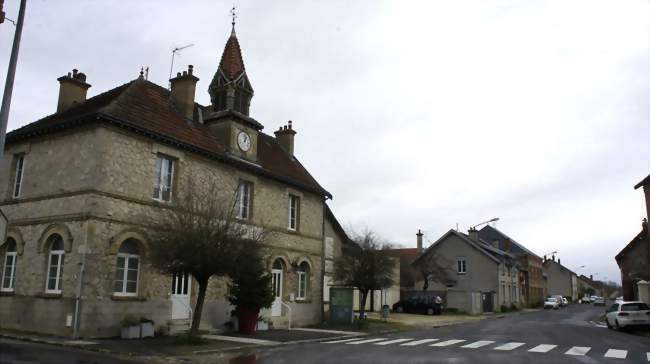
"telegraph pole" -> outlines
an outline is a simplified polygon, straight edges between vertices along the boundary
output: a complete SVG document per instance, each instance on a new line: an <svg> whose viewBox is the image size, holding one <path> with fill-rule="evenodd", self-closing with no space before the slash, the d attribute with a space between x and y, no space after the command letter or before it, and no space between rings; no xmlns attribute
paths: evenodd
<svg viewBox="0 0 650 364"><path fill-rule="evenodd" d="M0 157L4 156L4 150L6 133L11 99L15 74L17 60L19 48L23 25L26 4L26 0L21 0L12 49L6 80L0 113Z"/></svg>

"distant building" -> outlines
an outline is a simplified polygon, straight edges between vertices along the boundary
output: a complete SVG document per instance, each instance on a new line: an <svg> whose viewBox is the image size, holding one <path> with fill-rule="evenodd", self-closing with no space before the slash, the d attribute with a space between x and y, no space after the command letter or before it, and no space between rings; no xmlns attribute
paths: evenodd
<svg viewBox="0 0 650 364"><path fill-rule="evenodd" d="M554 254L551 259L546 259L543 263L543 268L547 278L547 282L546 283L548 295L561 295L571 301L576 301L578 298L578 286L577 275L572 271L562 265L560 259L556 260Z"/></svg>
<svg viewBox="0 0 650 364"><path fill-rule="evenodd" d="M633 187L636 189L643 187L646 205L646 218L643 219L641 231L616 255L615 259L621 271L621 276L623 295L626 300L636 300L640 298L638 287L638 282L643 281L650 282L650 232L648 226L648 218L650 218L650 175L649 175Z"/></svg>
<svg viewBox="0 0 650 364"><path fill-rule="evenodd" d="M501 250L509 253L515 256L519 264L520 278L520 282L522 294L522 303L528 307L533 307L542 305L546 294L546 290L542 267L543 259L504 233L492 226L487 225L479 231L479 236L482 240L492 244Z"/></svg>
<svg viewBox="0 0 650 364"><path fill-rule="evenodd" d="M601 283L593 280L593 276L587 277L583 275L579 275L577 279L578 285L578 294L579 298L588 295L604 296L604 291Z"/></svg>

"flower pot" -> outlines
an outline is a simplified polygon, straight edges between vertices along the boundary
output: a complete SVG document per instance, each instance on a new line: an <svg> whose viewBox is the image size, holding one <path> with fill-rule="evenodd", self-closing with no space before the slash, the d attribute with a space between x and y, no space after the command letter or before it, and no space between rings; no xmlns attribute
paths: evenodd
<svg viewBox="0 0 650 364"><path fill-rule="evenodd" d="M140 324L141 334L141 338L152 337L154 337L154 326L152 323L148 322L144 322Z"/></svg>
<svg viewBox="0 0 650 364"><path fill-rule="evenodd" d="M259 309L239 308L238 312L239 326L239 332L243 334L254 334L255 332L256 325L259 312Z"/></svg>
<svg viewBox="0 0 650 364"><path fill-rule="evenodd" d="M262 320L258 320L256 324L256 331L266 331L270 328L269 327L268 323Z"/></svg>
<svg viewBox="0 0 650 364"><path fill-rule="evenodd" d="M122 327L121 332L121 338L124 339L139 339L140 337L140 333L141 329L140 325L136 325L138 326L134 326Z"/></svg>

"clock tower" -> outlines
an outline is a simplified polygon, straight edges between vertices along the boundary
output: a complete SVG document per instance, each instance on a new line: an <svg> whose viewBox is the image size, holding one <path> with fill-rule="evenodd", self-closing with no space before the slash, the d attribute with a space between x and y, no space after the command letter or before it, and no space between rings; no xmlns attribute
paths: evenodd
<svg viewBox="0 0 650 364"><path fill-rule="evenodd" d="M212 104L208 109L203 121L224 144L228 153L253 162L257 162L257 147L258 133L264 128L261 124L249 116L249 108L254 92L246 73L239 43L236 35L233 20L233 27L224 49L218 68L208 88Z"/></svg>

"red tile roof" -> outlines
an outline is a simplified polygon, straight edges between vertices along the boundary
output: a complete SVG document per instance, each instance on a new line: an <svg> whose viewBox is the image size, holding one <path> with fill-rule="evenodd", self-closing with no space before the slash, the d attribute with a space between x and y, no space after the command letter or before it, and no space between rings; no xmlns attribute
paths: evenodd
<svg viewBox="0 0 650 364"><path fill-rule="evenodd" d="M56 113L8 133L6 145L39 135L51 133L66 128L98 122L106 122L166 143L208 156L250 171L294 186L298 188L317 193L328 197L332 197L309 173L296 158L291 156L284 151L273 137L260 132L258 140L258 165L241 161L228 155L225 147L212 133L206 125L186 119L176 110L170 100L169 90L140 78L89 99L85 102L60 113Z"/></svg>
<svg viewBox="0 0 650 364"><path fill-rule="evenodd" d="M219 66L220 69L229 80L234 80L242 74L245 70L244 64L239 43L237 38L233 30L225 46Z"/></svg>

